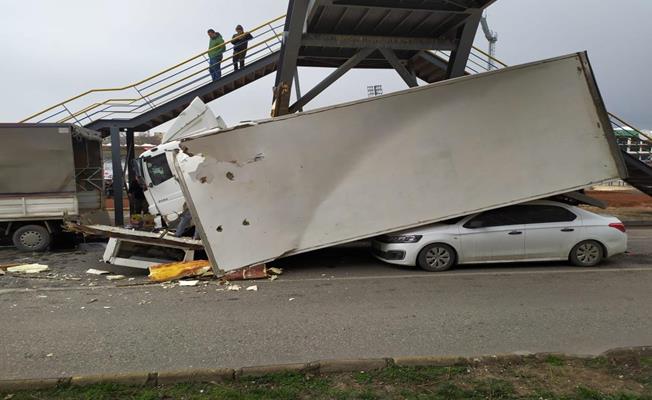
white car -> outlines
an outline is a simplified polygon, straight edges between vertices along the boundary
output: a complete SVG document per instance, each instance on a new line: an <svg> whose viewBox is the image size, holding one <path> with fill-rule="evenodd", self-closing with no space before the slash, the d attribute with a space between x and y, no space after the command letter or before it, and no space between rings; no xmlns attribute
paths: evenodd
<svg viewBox="0 0 652 400"><path fill-rule="evenodd" d="M494 263L567 260L578 266L595 266L605 258L624 253L628 247L625 225L615 217L597 215L577 207L551 201L535 201L488 211L427 226L386 235L375 238L372 244L373 254L383 261L394 264L420 267L425 270L435 272L447 270L457 264Z"/></svg>

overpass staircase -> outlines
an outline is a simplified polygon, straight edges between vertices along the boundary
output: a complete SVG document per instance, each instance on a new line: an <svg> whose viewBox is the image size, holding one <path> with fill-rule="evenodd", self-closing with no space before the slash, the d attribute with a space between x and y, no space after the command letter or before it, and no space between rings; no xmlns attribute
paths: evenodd
<svg viewBox="0 0 652 400"><path fill-rule="evenodd" d="M478 9L469 17L464 16L465 8L432 11L416 8L411 11L370 7L371 2L365 0L365 6L344 6L352 1L315 0L316 5L307 15L305 21L307 33L299 35L295 67L331 67L343 73L352 68L381 69L395 69L410 87L417 84L417 78L426 83L433 83L457 76L481 73L508 66L478 48L471 46L476 26L471 23L469 29L465 28L465 18L479 17ZM108 134L112 128L129 132L146 131L175 118L197 97L208 103L277 71L277 81L285 59L284 49L292 32L288 18L281 16L250 29L252 36L245 59L246 67L237 71L233 65L233 46L230 39L225 42L225 58L221 64L222 78L212 82L208 69L207 51L195 55L154 75L124 87L93 89L47 108L20 122L42 122L73 123ZM632 151L631 139L628 144L619 140L629 175L626 182L652 196L652 161L643 159L639 153ZM633 133L642 146L652 146L652 138L614 115L609 114L615 132L626 131ZM468 47L460 70L459 52L465 40ZM392 42L393 48L389 52L383 41ZM333 82L333 79L316 91L316 95ZM300 110L300 104L288 108L289 112ZM483 0L483 8L491 4L493 0ZM438 50L419 50L422 48L438 48ZM427 36L435 39L423 40Z"/></svg>

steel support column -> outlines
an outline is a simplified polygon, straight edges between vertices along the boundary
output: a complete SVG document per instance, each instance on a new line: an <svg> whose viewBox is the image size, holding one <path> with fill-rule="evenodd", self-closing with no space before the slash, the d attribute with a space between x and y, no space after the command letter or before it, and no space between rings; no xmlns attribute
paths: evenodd
<svg viewBox="0 0 652 400"><path fill-rule="evenodd" d="M401 77L406 83L410 87L414 87L418 86L418 84L415 75L408 70L400 61L393 50L384 48L381 48L380 51L387 60Z"/></svg>
<svg viewBox="0 0 652 400"><path fill-rule="evenodd" d="M126 158L127 180L127 184L130 188L130 186L135 179L135 176L133 166L133 162L135 159L135 153L134 130L127 130L126 135ZM130 198L129 204L130 206L130 213L134 213L133 205Z"/></svg>
<svg viewBox="0 0 652 400"><path fill-rule="evenodd" d="M296 71L301 41L310 0L290 0L285 24L283 42L281 49L273 95L272 117L288 114L291 95L292 82Z"/></svg>
<svg viewBox="0 0 652 400"><path fill-rule="evenodd" d="M296 96L297 99L300 99L302 96L302 94L300 86L300 81L298 71L298 66L295 72L294 81ZM303 112L303 108L302 107L296 111Z"/></svg>
<svg viewBox="0 0 652 400"><path fill-rule="evenodd" d="M452 51L449 61L446 75L448 79L464 76L466 67L472 48L475 36L481 21L482 15L480 11L476 11L469 16L464 24L459 28L457 33L458 45L456 49Z"/></svg>
<svg viewBox="0 0 652 400"><path fill-rule="evenodd" d="M120 227L124 225L124 217L123 210L124 206L123 197L124 196L123 191L124 184L123 179L123 171L121 161L120 132L119 127L112 126L110 129L113 177L113 193L115 217L115 225Z"/></svg>
<svg viewBox="0 0 652 400"><path fill-rule="evenodd" d="M305 106L309 102L331 85L341 77L348 71L365 59L375 51L375 49L362 49L339 67L327 77L308 92L289 108L290 113L295 112Z"/></svg>

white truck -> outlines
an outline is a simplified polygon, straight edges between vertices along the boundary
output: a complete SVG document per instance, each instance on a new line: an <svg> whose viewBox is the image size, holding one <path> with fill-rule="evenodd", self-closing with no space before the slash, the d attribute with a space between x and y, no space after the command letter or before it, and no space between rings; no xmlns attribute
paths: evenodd
<svg viewBox="0 0 652 400"><path fill-rule="evenodd" d="M0 138L3 144L0 148L0 237L10 238L15 246L22 251L43 251L48 249L55 235L62 233L62 222L66 219L82 219L93 216L103 216L103 168L101 148L102 141L100 133L69 124L4 124L0 125Z"/></svg>
<svg viewBox="0 0 652 400"><path fill-rule="evenodd" d="M212 111L197 97L188 108L181 113L172 126L162 139L162 144L143 153L136 161L136 171L145 187L144 193L149 205L149 212L158 218L169 228L173 229L177 227L186 208L186 202L177 179L174 175L174 160L178 157L184 159L189 157L179 150L180 139L210 130L226 129L226 125L221 117L215 117Z"/></svg>
<svg viewBox="0 0 652 400"><path fill-rule="evenodd" d="M627 173L586 54L576 54L437 83L382 96L262 121L252 125L214 131L180 139L186 156L174 158L176 173L214 270L227 271L262 263L278 258L418 226L472 213L575 191L609 179L625 177Z"/></svg>

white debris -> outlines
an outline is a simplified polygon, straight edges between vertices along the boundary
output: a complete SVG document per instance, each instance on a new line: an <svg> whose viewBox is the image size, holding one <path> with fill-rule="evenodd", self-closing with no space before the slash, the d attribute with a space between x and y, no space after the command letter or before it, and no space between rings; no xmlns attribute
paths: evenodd
<svg viewBox="0 0 652 400"><path fill-rule="evenodd" d="M229 285L227 288L228 291L237 291L241 290L241 286L237 285Z"/></svg>
<svg viewBox="0 0 652 400"><path fill-rule="evenodd" d="M111 309L111 307L109 306L105 306L102 308L107 309Z"/></svg>
<svg viewBox="0 0 652 400"><path fill-rule="evenodd" d="M49 296L44 295L41 295L37 296L37 298L46 298Z"/></svg>
<svg viewBox="0 0 652 400"><path fill-rule="evenodd" d="M0 270L0 276L5 275L5 271L1 269Z"/></svg>
<svg viewBox="0 0 652 400"><path fill-rule="evenodd" d="M278 279L278 275L273 275L269 277L270 281L274 281L274 280Z"/></svg>
<svg viewBox="0 0 652 400"><path fill-rule="evenodd" d="M184 286L189 287L197 286L197 285L199 282L199 280L183 280L179 281L179 286L184 287Z"/></svg>
<svg viewBox="0 0 652 400"><path fill-rule="evenodd" d="M258 286L254 285L255 286L250 286L246 288L246 291L258 291Z"/></svg>
<svg viewBox="0 0 652 400"><path fill-rule="evenodd" d="M289 300L290 302L295 300L295 298L289 298Z"/></svg>
<svg viewBox="0 0 652 400"><path fill-rule="evenodd" d="M279 268L273 267L267 269L268 273L275 275L281 275L283 272L283 270Z"/></svg>
<svg viewBox="0 0 652 400"><path fill-rule="evenodd" d="M108 271L100 270L91 268L86 271L87 274L96 275L106 275L111 273Z"/></svg>
<svg viewBox="0 0 652 400"><path fill-rule="evenodd" d="M52 357L55 355L52 353L50 353L45 356L47 357Z"/></svg>
<svg viewBox="0 0 652 400"><path fill-rule="evenodd" d="M25 264L21 265L7 268L7 272L18 273L33 274L48 271L49 267L47 265L37 264Z"/></svg>
<svg viewBox="0 0 652 400"><path fill-rule="evenodd" d="M124 275L107 275L106 278L107 280L112 281L118 280L122 280L126 278Z"/></svg>

